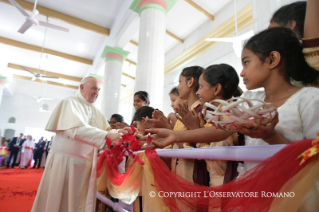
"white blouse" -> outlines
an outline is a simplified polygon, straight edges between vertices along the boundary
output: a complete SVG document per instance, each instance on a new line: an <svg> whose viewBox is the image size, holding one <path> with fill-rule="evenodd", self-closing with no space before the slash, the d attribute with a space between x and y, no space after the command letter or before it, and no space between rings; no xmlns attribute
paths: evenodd
<svg viewBox="0 0 319 212"><path fill-rule="evenodd" d="M311 87L304 87L291 96L282 106L278 108L278 115L279 121L275 128L275 130L288 140L291 141L296 141L306 139L316 138L319 131L319 89ZM247 91L242 94L242 97L249 99L254 99L265 100L265 91ZM258 145L269 145L264 140L260 139L252 138L248 136L245 136L245 146ZM256 166L260 162L245 162L245 168L248 170Z"/></svg>

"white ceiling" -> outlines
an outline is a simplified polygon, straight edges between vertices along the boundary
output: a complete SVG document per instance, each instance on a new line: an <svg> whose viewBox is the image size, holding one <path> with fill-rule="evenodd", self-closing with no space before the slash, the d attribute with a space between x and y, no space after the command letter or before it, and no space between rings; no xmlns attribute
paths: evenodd
<svg viewBox="0 0 319 212"><path fill-rule="evenodd" d="M0 1L0 36L21 42L42 47L43 43L45 37L44 47L49 49L92 60L99 57L99 52L103 43L107 43L108 37L70 24L60 20L49 18L49 23L55 24L70 29L69 33L59 31L52 29L47 29L46 37L44 36L45 32L45 27L39 26L34 26L25 33L21 34L17 32L20 27L25 21L25 17L13 6ZM131 0L93 0L89 1L85 0L39 0L38 5L105 27L115 31L112 27L121 10L124 3ZM48 71L81 78L87 75L90 65L85 64L49 54L43 54L41 59L41 53L23 49L7 45L0 45L0 55L5 54L9 63L17 64L38 69L39 68ZM185 39L206 21L211 21L210 19L183 0L179 0L167 15L167 30L171 32L180 38ZM217 13L232 0L194 0L195 3L206 9L209 13L213 15ZM37 89L43 91L43 83L39 83L20 79L11 79L11 83L17 83L25 89L15 89L15 92L23 92L34 96ZM72 95L72 89L47 84L45 96L54 95L52 98L57 98L55 92L59 91L60 100L67 95ZM123 48L130 52L128 59L137 63L137 57L138 47L129 43ZM165 49L166 53L176 46L180 42L166 34ZM124 61L123 72L135 77L136 66ZM13 74L32 77L27 72L6 68L4 73L10 77ZM76 86L80 83L61 79L52 81ZM122 84L131 84L133 80L124 76L122 78ZM131 39L138 43L139 33L137 32L131 34ZM96 74L103 75L104 66L95 71ZM46 17L41 15L37 15L38 20L46 21Z"/></svg>

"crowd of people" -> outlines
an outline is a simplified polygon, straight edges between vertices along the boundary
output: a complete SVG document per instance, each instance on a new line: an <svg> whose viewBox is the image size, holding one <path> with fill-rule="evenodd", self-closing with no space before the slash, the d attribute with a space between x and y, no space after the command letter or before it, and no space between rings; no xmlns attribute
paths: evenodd
<svg viewBox="0 0 319 212"><path fill-rule="evenodd" d="M6 166L6 168L14 168L17 166L21 168L21 169L25 169L29 167L34 168L38 168L43 167L45 169L46 159L51 148L54 136L52 136L50 141L41 137L38 142L35 142L35 139L33 139L32 135L23 135L23 133L20 133L19 136L7 140L4 138L1 139L1 147L7 150L2 153L1 166Z"/></svg>
<svg viewBox="0 0 319 212"><path fill-rule="evenodd" d="M311 1L305 2L298 2L287 5L275 12L270 22L269 28L256 34L245 43L242 52L241 61L243 67L239 77L235 69L229 64L213 64L206 68L194 66L184 68L179 76L179 84L169 92L173 113L166 115L155 107L150 106L150 97L146 91L139 91L134 94L134 103L135 112L129 125L119 113L113 114L108 122L101 112L93 105L99 94L100 86L98 80L93 77L83 78L80 87L80 92L77 96L64 99L53 112L45 130L56 132L56 137L51 148L47 163L50 168L45 169L32 210L33 212L42 211L95 211L96 179L96 162L99 150L107 148L106 140L111 140L115 145L124 133L133 133L129 126L135 126L143 148L164 148L169 149L217 147L224 146L243 146L285 144L299 140L316 138L319 128L319 89L319 31L317 26L319 1ZM206 121L202 113L203 105L214 100L222 101L239 96L249 99L255 99L275 105L277 109L277 115L267 124L255 124L249 127L239 125L233 130L224 131L216 128L213 124ZM259 162L246 161L239 163L235 161L206 160L171 158L165 162L170 170L186 180L200 185L213 187L226 184L258 165ZM8 167L12 157L15 162L18 152L22 153L20 167L25 168L34 152L35 167L41 167L41 159L48 153L50 145L41 139L37 144L33 144L32 137L28 136L24 139L21 135L12 139L9 145ZM124 174L133 161L129 158L119 165L119 171ZM243 92L238 86L241 77L248 91ZM180 211L191 211L184 205L180 205L176 202ZM145 139L149 134L153 137L151 144L147 145ZM218 106L218 101L214 101L213 105ZM56 196L64 197L57 201ZM303 44L299 41L303 38Z"/></svg>
<svg viewBox="0 0 319 212"><path fill-rule="evenodd" d="M162 112L149 106L150 99L145 91L140 91L134 94L134 106L136 110L133 120L138 130L139 138L149 134L153 136L152 144L143 148L199 148L225 146L241 146L287 144L293 141L316 138L319 131L319 113L318 109L319 99L319 66L318 31L310 28L315 16L310 8L306 17L307 2L297 2L284 6L275 12L270 22L269 28L255 35L246 42L243 49L241 59L243 68L240 74L248 91L244 92L238 87L239 81L239 76L233 67L227 64L214 64L205 69L199 66L192 66L183 69L179 77L179 85L170 92L171 105L175 113L165 116ZM255 99L276 105L277 114L269 123L264 125L256 124L251 127L237 125L236 130L226 131L218 129L211 123L206 123L202 110L203 105L214 100L227 100L233 97L242 97L248 99ZM246 161L239 163L235 161L207 160L172 158L170 162L165 161L169 168L178 175L190 182L211 187L218 186L229 182L257 166L261 162ZM185 205L180 205L179 210L184 211L190 211ZM214 101L215 106L219 105L218 101ZM251 91L255 89L263 89L258 91ZM131 164L129 159L126 166Z"/></svg>

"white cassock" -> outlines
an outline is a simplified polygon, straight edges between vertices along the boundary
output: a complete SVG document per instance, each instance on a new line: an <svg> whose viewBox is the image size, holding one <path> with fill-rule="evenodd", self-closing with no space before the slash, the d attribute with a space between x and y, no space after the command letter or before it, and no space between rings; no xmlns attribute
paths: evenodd
<svg viewBox="0 0 319 212"><path fill-rule="evenodd" d="M96 108L92 104L88 103L82 95L78 94L77 96L64 99L57 107L54 111L46 127L46 131L51 131L56 133L51 149L48 156L44 173L41 180L33 206L32 212L91 212L95 211L96 192L96 166L98 149L104 146L107 131L111 129L103 114Z"/></svg>
<svg viewBox="0 0 319 212"><path fill-rule="evenodd" d="M31 140L27 139L23 144L21 148L21 156L20 167L24 168L24 167L28 165L29 161L32 159L32 155L34 147L34 142L31 138Z"/></svg>

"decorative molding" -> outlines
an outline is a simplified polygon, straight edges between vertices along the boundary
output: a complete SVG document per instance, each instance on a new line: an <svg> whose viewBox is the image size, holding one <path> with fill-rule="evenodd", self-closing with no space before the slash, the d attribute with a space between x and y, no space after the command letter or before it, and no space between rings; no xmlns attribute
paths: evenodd
<svg viewBox="0 0 319 212"><path fill-rule="evenodd" d="M213 21L214 21L214 16L212 15L200 6L193 1L191 0L184 0L188 3L193 7L199 11L203 13L204 13L205 17L206 16Z"/></svg>
<svg viewBox="0 0 319 212"><path fill-rule="evenodd" d="M48 81L46 81L38 79L31 82L33 82L46 83L52 85L63 87L74 89L78 89L78 86L67 85L65 84ZM14 74L13 77L13 78L27 80L31 81L32 78L31 77L27 77L19 75Z"/></svg>
<svg viewBox="0 0 319 212"><path fill-rule="evenodd" d="M127 62L132 64L136 66L137 64L137 63L128 59L124 60L127 61Z"/></svg>
<svg viewBox="0 0 319 212"><path fill-rule="evenodd" d="M125 59L126 59L130 52L126 51L121 48L117 47L106 46L104 49L104 50L101 55L101 58L105 60L106 61L111 60L115 60L121 62L122 64Z"/></svg>
<svg viewBox="0 0 319 212"><path fill-rule="evenodd" d="M93 61L88 59L64 53L49 49L45 48L43 49L43 53L45 53L53 55L67 59L82 63L89 65L93 65ZM14 46L20 48L38 52L42 52L42 47L37 46L21 42L17 41L2 37L0 37L0 43L6 44L7 45Z"/></svg>
<svg viewBox="0 0 319 212"><path fill-rule="evenodd" d="M172 33L167 30L166 31L167 34L181 43L184 43L184 40L178 37Z"/></svg>
<svg viewBox="0 0 319 212"><path fill-rule="evenodd" d="M169 12L172 7L174 6L177 1L178 0L134 0L130 7L130 9L139 14L145 9L149 8L153 8L158 9L164 12L165 14Z"/></svg>
<svg viewBox="0 0 319 212"><path fill-rule="evenodd" d="M68 80L72 81L81 82L82 79L81 78L65 75L53 72L46 71L44 70L40 70L39 73L42 74L48 75L50 76L57 77ZM9 63L8 66L10 68L16 69L19 70L26 71L18 65L16 64ZM34 73L38 73L38 69L25 66L24 66L25 68Z"/></svg>
<svg viewBox="0 0 319 212"><path fill-rule="evenodd" d="M135 77L132 76L123 72L122 71L122 75L123 75L134 80L135 80Z"/></svg>
<svg viewBox="0 0 319 212"><path fill-rule="evenodd" d="M9 82L7 77L5 76L1 76L0 74L0 86L2 84L3 85Z"/></svg>
<svg viewBox="0 0 319 212"><path fill-rule="evenodd" d="M39 14L46 16L50 18L59 19L68 23L75 26L91 31L104 35L109 36L110 34L110 29L91 23L59 12L39 5L37 5L37 9L39 12ZM24 9L29 11L33 11L34 5L34 3L26 1L20 0L16 0L17 3ZM3 2L12 5L8 0L0 0L0 2Z"/></svg>
<svg viewBox="0 0 319 212"><path fill-rule="evenodd" d="M136 46L138 46L138 43L132 40L128 41L132 44Z"/></svg>
<svg viewBox="0 0 319 212"><path fill-rule="evenodd" d="M165 77L186 63L192 60L201 54L205 52L213 47L220 42L208 42L204 40L207 38L216 37L214 38L223 37L229 37L235 34L234 20L234 16L233 16L206 35L194 44L170 61L165 64ZM253 22L252 8L252 4L250 4L237 13L237 17L238 31L239 31L252 24Z"/></svg>

